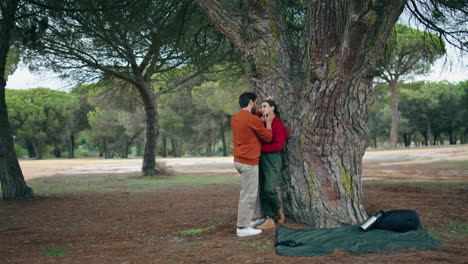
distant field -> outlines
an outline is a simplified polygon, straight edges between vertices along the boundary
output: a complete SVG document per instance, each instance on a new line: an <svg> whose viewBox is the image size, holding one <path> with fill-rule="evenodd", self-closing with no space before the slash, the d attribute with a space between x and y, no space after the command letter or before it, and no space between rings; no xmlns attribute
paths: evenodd
<svg viewBox="0 0 468 264"><path fill-rule="evenodd" d="M468 145L450 146L432 148L377 151L367 151L363 160L363 180L388 180L429 181L468 181ZM83 159L29 160L19 160L26 180L42 177L103 174L109 175L128 174L138 176L141 167L142 159L111 159L87 158ZM158 162L163 162L174 170L176 174L188 174L197 175L201 174L214 175L237 175L233 165L233 157L208 157L204 158L168 158L158 159Z"/></svg>

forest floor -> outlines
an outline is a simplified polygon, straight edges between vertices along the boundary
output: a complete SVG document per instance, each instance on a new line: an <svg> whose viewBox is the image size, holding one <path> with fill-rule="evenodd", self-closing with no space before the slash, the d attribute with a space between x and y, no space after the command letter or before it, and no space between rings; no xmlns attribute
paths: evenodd
<svg viewBox="0 0 468 264"><path fill-rule="evenodd" d="M431 250L402 250L357 254L341 251L319 257L285 257L276 255L274 250L275 230L269 230L257 236L245 238L236 238L235 227L239 189L239 178L232 165L232 158L217 158L163 159L174 171L174 176L148 178L139 176L140 159L127 159L27 160L20 161L28 185L35 190L36 200L20 202L10 202L0 201L0 263L242 263L468 263L468 146L385 151L368 151L364 158L364 203L369 215L378 210L411 209L417 210L420 215L423 228L443 243L443 247ZM288 219L285 226L296 228L307 228Z"/></svg>

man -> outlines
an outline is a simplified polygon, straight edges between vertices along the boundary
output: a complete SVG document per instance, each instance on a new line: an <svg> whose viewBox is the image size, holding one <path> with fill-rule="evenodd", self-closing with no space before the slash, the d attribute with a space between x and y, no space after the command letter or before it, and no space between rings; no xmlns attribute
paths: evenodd
<svg viewBox="0 0 468 264"><path fill-rule="evenodd" d="M241 188L239 200L237 222L237 236L242 237L260 234L262 230L253 228L258 224L262 223L260 203L258 192L259 172L258 164L261 152L261 141L267 143L271 142L272 138L272 132L271 127L274 116L267 113L265 115L266 128L262 119L255 115L257 108L257 95L248 92L240 95L239 100L239 104L242 110L231 118L231 125L233 136L233 146L234 164L236 169L241 175Z"/></svg>

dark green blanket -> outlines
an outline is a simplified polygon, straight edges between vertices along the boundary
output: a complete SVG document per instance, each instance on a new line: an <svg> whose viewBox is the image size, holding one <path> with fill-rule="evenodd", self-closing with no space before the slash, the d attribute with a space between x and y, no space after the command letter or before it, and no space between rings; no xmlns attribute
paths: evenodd
<svg viewBox="0 0 468 264"><path fill-rule="evenodd" d="M427 249L436 248L441 246L440 242L430 237L428 233L421 229L402 233L384 230L374 229L367 231L361 231L357 225L338 228L305 229L292 229L281 226L277 228L275 249L278 255L291 256L318 256L331 253L335 250L349 251L355 253L364 253L382 250L411 249Z"/></svg>

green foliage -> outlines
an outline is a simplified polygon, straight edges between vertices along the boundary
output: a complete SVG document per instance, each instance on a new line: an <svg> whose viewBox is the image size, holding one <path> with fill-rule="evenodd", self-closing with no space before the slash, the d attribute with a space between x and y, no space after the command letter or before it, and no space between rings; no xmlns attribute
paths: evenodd
<svg viewBox="0 0 468 264"><path fill-rule="evenodd" d="M467 120L468 112L464 110L462 99L465 93L463 83L455 85L447 82L427 82L419 89L402 89L403 97L401 101L401 106L402 116L408 119L414 129L427 137L428 133L434 134L435 140L442 133L447 133L451 140L454 132L467 128L467 123L462 121Z"/></svg>
<svg viewBox="0 0 468 264"><path fill-rule="evenodd" d="M88 104L95 110L88 111L87 118L90 129L87 135L87 143L91 143L99 148L107 158L112 158L116 153L123 157L127 157L130 145L136 140L143 142L143 132L145 128L145 116L142 104L131 85L124 81L114 78L110 76L106 76L98 82L81 88L87 91L76 91L87 95L85 97Z"/></svg>
<svg viewBox="0 0 468 264"><path fill-rule="evenodd" d="M437 144L436 140L448 140L450 144L455 144L459 139L462 143L466 141L468 134L468 109L467 105L468 82L466 81L455 84L444 81L445 82L430 82L398 83L401 88L400 97L400 105L399 107L401 114L399 125L399 132L400 136L408 136L412 142L419 142L425 145L430 144ZM387 84L381 84L375 87L376 102L371 109L368 122L371 139L376 140L384 141L388 138L391 121L390 101L390 95Z"/></svg>
<svg viewBox="0 0 468 264"><path fill-rule="evenodd" d="M375 148L378 147L378 141L385 141L389 138L391 121L390 96L388 86L387 84L379 84L374 88L374 92L375 100L369 112L368 124L369 132L369 136L372 141L370 145Z"/></svg>
<svg viewBox="0 0 468 264"><path fill-rule="evenodd" d="M26 155L27 153L26 149L25 149L19 145L17 144L14 145L14 146L16 154L17 157L20 158Z"/></svg>
<svg viewBox="0 0 468 264"><path fill-rule="evenodd" d="M422 74L428 72L435 61L443 55L445 54L445 43L439 36L408 27L400 24L396 24L392 33L389 39L389 43L385 52L385 58L382 66L380 70L381 72L380 76L387 81L394 79L397 80L402 77L413 74Z"/></svg>
<svg viewBox="0 0 468 264"><path fill-rule="evenodd" d="M247 80L239 73L240 69L232 65L231 68L223 72L206 75L207 80L199 85L193 88L192 94L195 104L199 105L203 105L216 112L221 112L227 115L233 115L239 111L238 98L241 93L248 90ZM214 69L222 67L218 66Z"/></svg>
<svg viewBox="0 0 468 264"><path fill-rule="evenodd" d="M10 49L9 49L6 61L5 70L5 77L4 75L5 80L8 80L8 76L13 74L17 68L18 64L20 60L21 51L20 50L17 46L10 46Z"/></svg>
<svg viewBox="0 0 468 264"><path fill-rule="evenodd" d="M37 158L41 158L47 149L47 144L55 144L61 142L66 135L66 124L69 120L72 114L77 108L77 100L74 96L67 93L44 88L37 88L28 90L6 90L6 97L12 130L18 141L31 142L34 146Z"/></svg>

